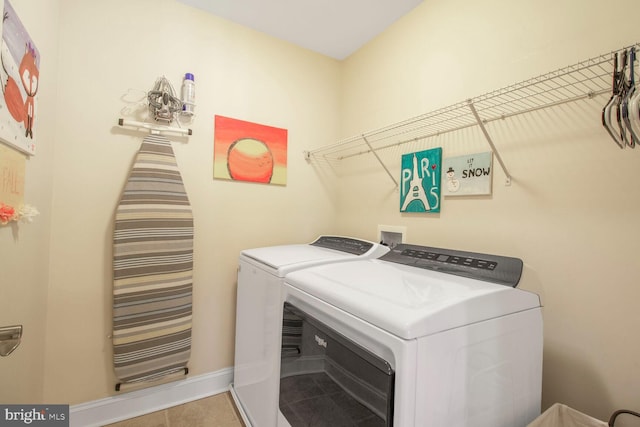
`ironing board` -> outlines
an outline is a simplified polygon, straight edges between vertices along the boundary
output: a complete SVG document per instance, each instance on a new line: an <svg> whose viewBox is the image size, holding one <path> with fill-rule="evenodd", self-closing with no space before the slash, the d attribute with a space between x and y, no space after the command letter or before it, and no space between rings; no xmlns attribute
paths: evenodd
<svg viewBox="0 0 640 427"><path fill-rule="evenodd" d="M182 370L188 374L187 363L190 357L192 316L193 222L192 212L170 142L165 136L150 135L145 137L138 152L116 211L113 246L113 348L115 373L120 382L115 387L119 391L121 383L128 383L154 380Z"/></svg>

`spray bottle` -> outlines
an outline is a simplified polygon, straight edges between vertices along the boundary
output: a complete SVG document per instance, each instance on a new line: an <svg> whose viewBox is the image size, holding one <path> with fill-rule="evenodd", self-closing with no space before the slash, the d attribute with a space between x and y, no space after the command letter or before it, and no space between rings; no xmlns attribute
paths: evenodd
<svg viewBox="0 0 640 427"><path fill-rule="evenodd" d="M195 87L194 76L190 73L186 73L183 81L181 95L182 95L183 109L182 114L188 116L193 116L194 112L195 104Z"/></svg>

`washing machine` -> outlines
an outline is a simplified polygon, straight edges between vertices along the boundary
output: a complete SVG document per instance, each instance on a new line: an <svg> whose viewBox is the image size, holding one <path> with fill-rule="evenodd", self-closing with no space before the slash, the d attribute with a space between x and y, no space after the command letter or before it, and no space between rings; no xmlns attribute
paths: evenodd
<svg viewBox="0 0 640 427"><path fill-rule="evenodd" d="M231 393L245 421L256 427L272 427L276 425L278 413L278 395L281 341L281 328L283 319L282 300L282 288L285 275L293 271L319 265L379 257L389 251L388 247L373 242L341 236L321 236L311 243L266 247L243 250L239 256L236 322L234 375Z"/></svg>
<svg viewBox="0 0 640 427"><path fill-rule="evenodd" d="M381 258L313 267L288 274L284 281L282 303L283 318L280 374L278 426L497 427L524 427L540 414L542 369L543 327L539 295L515 287L521 282L523 262L516 258L405 244L399 244Z"/></svg>

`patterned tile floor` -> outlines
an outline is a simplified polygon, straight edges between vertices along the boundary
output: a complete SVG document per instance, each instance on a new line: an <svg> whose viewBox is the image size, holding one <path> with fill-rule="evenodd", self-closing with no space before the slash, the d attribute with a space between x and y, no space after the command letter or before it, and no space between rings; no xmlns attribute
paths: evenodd
<svg viewBox="0 0 640 427"><path fill-rule="evenodd" d="M245 427L235 407L230 393L226 392L209 397L173 407L160 411L122 421L114 424L109 424L108 427L228 427Z"/></svg>

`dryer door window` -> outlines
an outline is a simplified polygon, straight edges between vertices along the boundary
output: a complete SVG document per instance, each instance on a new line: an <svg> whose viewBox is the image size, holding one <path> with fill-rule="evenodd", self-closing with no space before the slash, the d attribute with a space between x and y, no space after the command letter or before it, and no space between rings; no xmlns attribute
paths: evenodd
<svg viewBox="0 0 640 427"><path fill-rule="evenodd" d="M283 321L279 402L280 410L292 427L322 425L359 426L393 426L394 372L389 363L286 301L283 310Z"/></svg>

